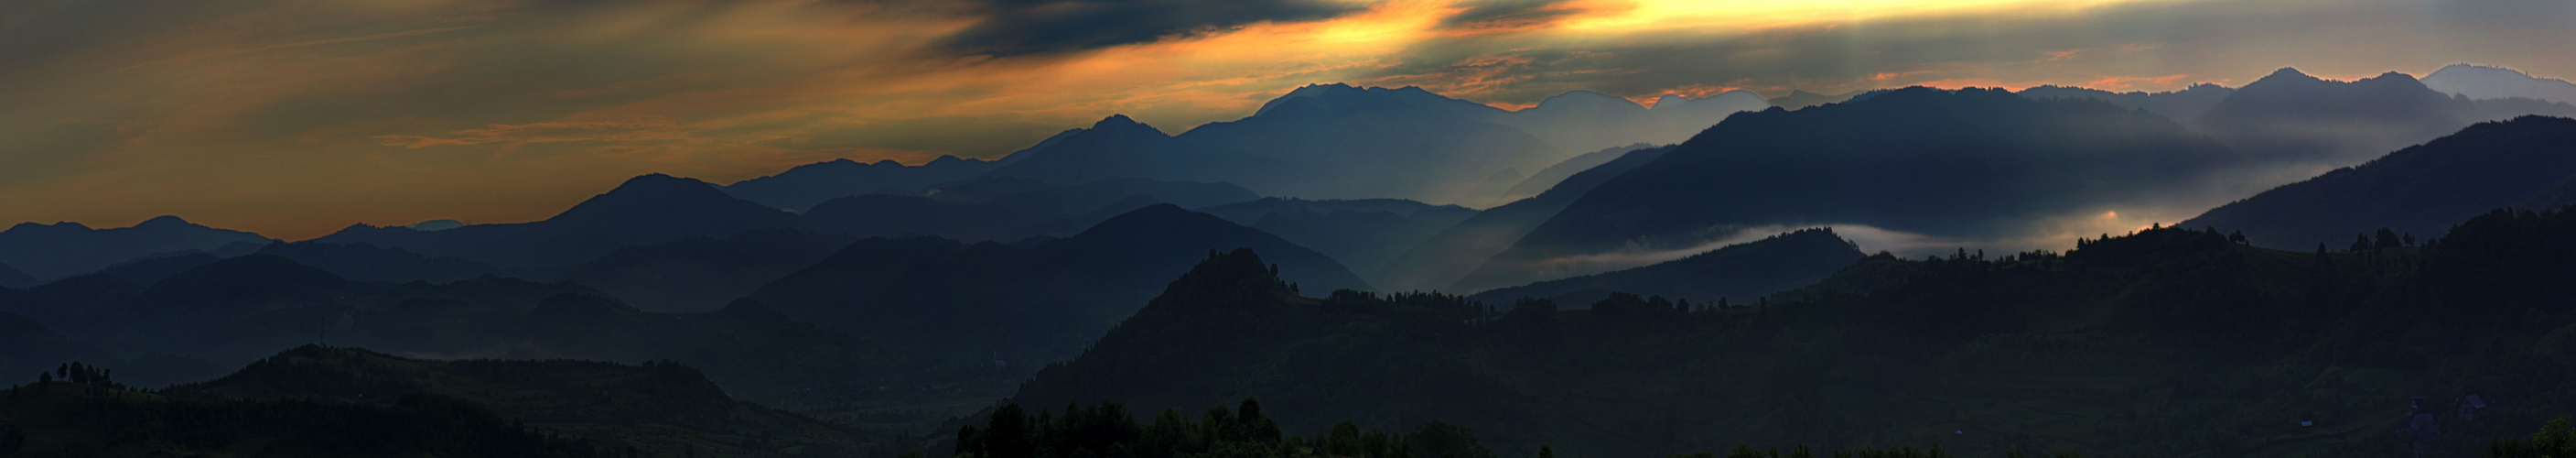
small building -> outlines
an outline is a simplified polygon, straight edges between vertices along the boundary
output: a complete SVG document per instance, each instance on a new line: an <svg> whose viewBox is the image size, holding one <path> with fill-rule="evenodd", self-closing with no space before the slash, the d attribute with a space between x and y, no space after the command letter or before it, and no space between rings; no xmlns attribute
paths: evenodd
<svg viewBox="0 0 2576 458"><path fill-rule="evenodd" d="M2481 411L2488 407L2488 403L2480 396L2475 394L2471 394L2460 398L2455 407L2456 415L2463 420L2474 420Z"/></svg>

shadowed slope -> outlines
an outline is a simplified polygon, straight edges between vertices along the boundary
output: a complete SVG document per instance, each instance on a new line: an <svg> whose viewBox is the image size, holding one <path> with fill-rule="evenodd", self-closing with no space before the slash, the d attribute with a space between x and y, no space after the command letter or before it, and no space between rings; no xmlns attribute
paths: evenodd
<svg viewBox="0 0 2576 458"><path fill-rule="evenodd" d="M150 257L194 251L213 251L230 244L266 245L269 239L252 233L212 228L194 224L173 216L160 216L126 228L96 229L70 222L51 224L22 223L0 232L0 264L7 264L40 281L45 281L92 272L120 263Z"/></svg>
<svg viewBox="0 0 2576 458"><path fill-rule="evenodd" d="M941 356L951 365L989 366L995 355L1010 363L1010 371L1033 371L1038 363L1068 358L1150 298L1157 287L1209 251L1247 247L1278 252L1282 274L1316 290L1368 287L1328 257L1264 233L1166 204L1144 208L1113 218L1075 236L1026 248L990 243L968 245L946 239L870 239L854 243L840 253L764 287L752 296L797 319Z"/></svg>
<svg viewBox="0 0 2576 458"><path fill-rule="evenodd" d="M1471 295L1469 299L1498 304L1525 297L1550 298L1561 304L1589 304L1617 291L1714 305L1725 299L1740 305L1774 293L1812 285L1851 265L1864 254L1851 243L1835 235L1829 227L1796 231L1642 267L1486 291Z"/></svg>
<svg viewBox="0 0 2576 458"><path fill-rule="evenodd" d="M2420 238L2439 237L2458 221L2501 207L2550 208L2565 204L2565 195L2553 191L2576 179L2576 119L2530 116L2502 122L2482 123L2425 144L2400 150L2359 166L2334 170L2306 181L2286 185L2214 209L2178 225L2186 228L2216 227L2223 231L2240 231L2257 245L2289 249L2306 249L2322 243L2335 248L2345 247L2355 236L2387 227Z"/></svg>
<svg viewBox="0 0 2576 458"><path fill-rule="evenodd" d="M1565 257L1687 250L1727 238L1744 229L1774 225L1858 225L1938 237L1972 238L2021 233L2042 220L2083 212L2154 206L2203 189L2211 174L2247 164L2247 159L2162 117L2094 101L2039 101L1998 90L1909 88L1858 101L1799 110L1738 114L1650 163L1595 187L1451 288L1474 290L1603 271L1628 266L1560 263Z"/></svg>

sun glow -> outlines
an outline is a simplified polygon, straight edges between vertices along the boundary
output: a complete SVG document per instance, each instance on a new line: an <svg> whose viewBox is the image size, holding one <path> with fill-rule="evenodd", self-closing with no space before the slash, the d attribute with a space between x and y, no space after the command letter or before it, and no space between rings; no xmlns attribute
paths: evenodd
<svg viewBox="0 0 2576 458"><path fill-rule="evenodd" d="M1786 2L1762 0L1642 0L1617 13L1578 19L1562 24L1565 29L1584 32L1692 29L1723 31L1748 31L1768 28L1833 24L1925 15L1952 15L1959 14L2006 15L2065 14L2113 4L2160 0L1859 0Z"/></svg>

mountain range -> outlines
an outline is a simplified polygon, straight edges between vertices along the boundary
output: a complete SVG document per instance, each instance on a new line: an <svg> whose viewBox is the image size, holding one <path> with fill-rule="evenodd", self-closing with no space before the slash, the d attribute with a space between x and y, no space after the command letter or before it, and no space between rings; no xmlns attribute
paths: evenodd
<svg viewBox="0 0 2576 458"><path fill-rule="evenodd" d="M2521 71L2508 68L2467 64L2454 64L2440 69L2424 77L2421 82L2429 88L2445 93L2459 95L2474 99L2499 99L2522 98L2576 104L2576 84L2562 79L2536 77Z"/></svg>
<svg viewBox="0 0 2576 458"><path fill-rule="evenodd" d="M2255 244L2286 249L2305 249L2319 244L2340 249L2359 235L2390 227L2400 235L2427 239L2444 235L2452 224L2497 208L2552 209L2576 202L2576 119L2528 116L2506 121L2481 123L2424 144L2402 149L2359 166L2337 169L2311 179L2277 188L2214 209L2178 224L2183 227L2214 227L2227 231L2240 231Z"/></svg>
<svg viewBox="0 0 2576 458"><path fill-rule="evenodd" d="M1544 298L1568 306L1594 303L1616 293L1667 298L1686 305L1692 301L1708 306L1749 304L1775 293L1810 286L1843 270L1864 256L1854 243L1837 236L1829 227L1791 231L1746 243L1731 245L1678 259L1640 267L1484 291L1467 296L1469 300L1492 304L1507 304L1523 298Z"/></svg>
<svg viewBox="0 0 2576 458"><path fill-rule="evenodd" d="M2310 167L2289 169L2283 183L2337 167L2353 165L2397 149L2426 142L2481 121L2501 120L2523 115L2576 116L2576 106L2531 99L2476 100L2435 91L2409 75L2393 72L2349 82L2322 80L2285 67L2235 91L2191 121L2194 128L2246 154L2274 161L2309 163Z"/></svg>
<svg viewBox="0 0 2576 458"><path fill-rule="evenodd" d="M1168 204L1158 204L1121 215L1073 236L1024 247L994 243L969 244L938 238L869 239L856 242L830 257L769 284L748 296L794 319L942 358L940 364L966 367L985 366L996 360L1015 362L1009 370L1019 374L1075 354L1101 332L1129 315L1175 274L1208 251L1250 247L1277 253L1279 274L1316 291L1370 287L1331 258L1254 229Z"/></svg>
<svg viewBox="0 0 2576 458"><path fill-rule="evenodd" d="M1487 260L1500 253L1597 186L1638 167L1653 162L1676 147L1667 146L1626 152L1613 160L1574 174L1537 196L1491 208L1441 231L1400 254L1374 276L1387 291L1456 290L1451 285Z"/></svg>
<svg viewBox="0 0 2576 458"><path fill-rule="evenodd" d="M1195 126L1175 136L1122 115L1111 115L1086 128L1068 130L993 162L943 159L919 166L833 162L806 165L775 176L743 181L727 187L730 193L779 208L807 210L829 199L871 193L908 194L976 176L1020 178L1059 184L1076 184L1116 178L1233 183L1263 195L1317 199L1391 198L1482 207L1517 199L1499 194L1520 183L1525 173L1568 159L1576 153L1637 143L1674 143L1734 113L1769 107L1760 97L1745 91L1729 91L1702 98L1668 95L1656 99L1651 107L1620 97L1585 91L1566 92L1517 111L1441 96L1416 87L1384 88L1332 84L1301 87L1270 101L1246 118Z"/></svg>
<svg viewBox="0 0 2576 458"><path fill-rule="evenodd" d="M200 251L224 251L245 253L271 242L267 238L248 232L212 228L188 222L175 216L159 216L125 228L93 229L79 223L69 222L54 224L21 223L0 232L0 264L5 264L39 281L47 281L97 271L116 264L157 255L171 255Z"/></svg>
<svg viewBox="0 0 2576 458"><path fill-rule="evenodd" d="M2089 100L2031 100L2001 90L1909 88L1857 101L1790 111L1777 109L1734 116L1650 162L1593 188L1455 284L1451 290L1479 290L1635 266L1632 259L1660 252L1695 252L1747 229L1775 225L1857 225L1937 237L1971 238L2027 231L2034 221L2119 208L2152 206L2173 195L2199 190L2211 173L2246 164L2246 158L2161 116Z"/></svg>
<svg viewBox="0 0 2576 458"><path fill-rule="evenodd" d="M1503 198L1513 201L1534 197L1554 188L1576 174L1601 166L1635 151L1656 148L1656 146L1643 143L1638 143L1630 145L1605 149L1572 157L1533 173L1504 192L1500 194Z"/></svg>
<svg viewBox="0 0 2576 458"><path fill-rule="evenodd" d="M739 181L723 187L725 192L735 197L786 210L802 212L824 201L842 197L872 194L914 194L932 185L979 176L1000 166L999 162L943 156L918 166L908 166L889 160L865 163L841 159L798 166L777 174Z"/></svg>
<svg viewBox="0 0 2576 458"><path fill-rule="evenodd" d="M2164 116L2177 122L2190 122L2233 93L2234 89L2210 83L2193 84L2179 91L2149 93L2144 91L2114 92L2087 88L2046 85L2024 89L2016 93L2024 97L2042 99L2086 99L2101 100L2123 108L2142 109Z"/></svg>
<svg viewBox="0 0 2576 458"><path fill-rule="evenodd" d="M419 414L403 400L358 401L335 389L385 382L491 410L455 423L579 413L590 419L545 424L638 449L782 454L893 453L839 427L757 411L746 399L884 430L913 432L1006 399L1040 411L1074 402L1127 401L1143 412L1236 404L1247 396L1307 408L1272 425L1305 431L1460 422L1512 453L1551 443L1574 455L1649 456L1798 441L1839 448L1940 442L1968 454L2076 446L2114 456L2378 454L2381 443L2285 428L2291 411L2340 431L2384 431L2392 393L2513 393L2492 424L2533 424L2564 396L2565 285L2572 218L2552 210L2576 202L2576 123L2574 105L2508 96L2551 80L2457 65L2420 81L2399 73L2341 83L2286 69L2237 89L2205 84L2158 94L2045 86L2023 90L1903 88L1829 96L1800 92L1768 102L1743 91L1640 102L1578 90L1514 111L1408 88L1319 85L1294 90L1248 117L1171 134L1120 115L1064 132L1000 160L812 164L727 186L658 174L637 177L540 222L356 227L293 243L161 217L124 229L24 223L0 234L0 371L43 370L70 359L155 387L252 368L194 389L216 410L288 399L368 405L334 415ZM705 370L671 380L677 418L641 402L665 363ZM473 362L480 358L676 361L650 365ZM776 441L746 433L788 423L803 434ZM2148 225L2177 208L2204 214L2169 228ZM108 389L43 390L45 402ZM511 370L547 380L493 380Z"/></svg>
<svg viewBox="0 0 2576 458"><path fill-rule="evenodd" d="M1330 256L1354 272L1376 272L1396 256L1440 231L1476 215L1478 211L1452 205L1435 206L1407 200L1387 199L1350 200L1314 200L1266 198L1258 200L1196 209L1240 225L1262 231Z"/></svg>
<svg viewBox="0 0 2576 458"><path fill-rule="evenodd" d="M653 174L632 178L616 187L545 220L525 223L472 225L436 231L424 231L403 227L353 226L311 241L332 244L362 244L385 248L399 248L423 255L455 257L507 268L552 267L576 264L626 246L656 243L692 236L723 237L750 229L798 227L797 215L729 196L714 186L692 179Z"/></svg>
<svg viewBox="0 0 2576 458"><path fill-rule="evenodd" d="M714 312L669 314L638 311L583 285L486 277L442 284L353 282L276 255L250 255L214 261L149 284L136 284L101 273L22 290L0 290L0 311L32 318L50 329L105 350L109 356L166 354L202 360L216 367L236 367L281 350L315 342L361 345L397 354L421 357L577 358L614 361L681 360L708 369L718 382L739 393L770 393L900 373L902 368L871 343L790 320L755 302L740 301ZM108 367L136 375L137 359Z"/></svg>

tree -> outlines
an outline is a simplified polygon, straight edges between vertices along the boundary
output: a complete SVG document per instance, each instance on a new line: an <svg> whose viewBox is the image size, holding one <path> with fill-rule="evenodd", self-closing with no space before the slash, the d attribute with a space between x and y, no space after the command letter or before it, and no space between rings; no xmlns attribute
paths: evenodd
<svg viewBox="0 0 2576 458"><path fill-rule="evenodd" d="M1423 458L1495 458L1493 452L1480 444L1471 429L1434 420L1423 425L1403 439L1412 456Z"/></svg>
<svg viewBox="0 0 2576 458"><path fill-rule="evenodd" d="M26 439L23 429L13 423L0 422L0 455L14 455L24 446Z"/></svg>
<svg viewBox="0 0 2576 458"><path fill-rule="evenodd" d="M2386 227L2381 227L2376 232L2376 242L2373 248L2393 248L2403 246L2402 241L2394 231Z"/></svg>
<svg viewBox="0 0 2576 458"><path fill-rule="evenodd" d="M2576 426L2571 426L2568 418L2563 417L2551 421L2544 426L2528 440L2506 439L2499 439L2491 443L2488 456L2498 458L2528 458L2567 457L2576 456Z"/></svg>
<svg viewBox="0 0 2576 458"><path fill-rule="evenodd" d="M1035 444L1030 435L1030 424L1023 410L1017 404L1007 404L995 410L990 419L984 434L983 456L994 458L1033 458L1035 454Z"/></svg>
<svg viewBox="0 0 2576 458"><path fill-rule="evenodd" d="M2250 244L2249 240L2242 234L2241 230L2233 231L2228 235L2228 240L2233 243L2242 244Z"/></svg>
<svg viewBox="0 0 2576 458"><path fill-rule="evenodd" d="M2356 240L2351 246L2349 251L2359 252L2369 249L2372 245L2370 238L2367 234L2356 234Z"/></svg>

